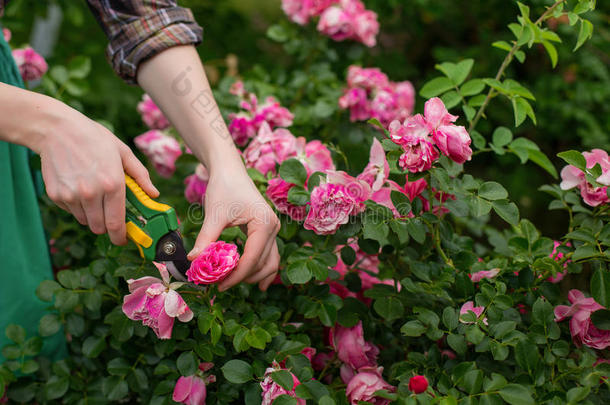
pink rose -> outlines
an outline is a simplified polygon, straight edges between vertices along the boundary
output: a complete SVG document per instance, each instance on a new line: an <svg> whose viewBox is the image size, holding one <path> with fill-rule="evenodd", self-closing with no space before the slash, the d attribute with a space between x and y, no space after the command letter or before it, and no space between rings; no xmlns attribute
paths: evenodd
<svg viewBox="0 0 610 405"><path fill-rule="evenodd" d="M413 111L415 103L415 90L411 82L407 81L403 81L401 82L393 83L397 107L397 110L393 119L399 120L403 121L410 116Z"/></svg>
<svg viewBox="0 0 610 405"><path fill-rule="evenodd" d="M471 277L472 282L476 283L479 282L484 279L492 279L498 275L500 271L500 269L499 268L495 268L490 270L485 270L470 274L470 279Z"/></svg>
<svg viewBox="0 0 610 405"><path fill-rule="evenodd" d="M135 280L129 278L128 282L130 294L126 295L123 300L122 310L129 319L142 322L145 326L149 326L160 339L170 339L175 317L182 322L187 322L192 319L193 313L182 298L179 293L174 290L182 284L170 283L169 274L165 265L153 262L161 274L162 279L147 276Z"/></svg>
<svg viewBox="0 0 610 405"><path fill-rule="evenodd" d="M390 404L390 400L374 396L375 392L381 390L386 390L390 392L395 392L396 388L385 381L382 376L383 367L368 367L363 369L352 378L347 385L346 394L351 405L358 405L361 401L365 401L371 404L378 405L385 405Z"/></svg>
<svg viewBox="0 0 610 405"><path fill-rule="evenodd" d="M163 177L169 178L175 172L175 162L182 153L180 145L176 139L158 130L151 130L134 138L134 142L136 146L152 163L158 173Z"/></svg>
<svg viewBox="0 0 610 405"><path fill-rule="evenodd" d="M473 312L476 316L478 319L482 315L485 309L485 307L483 306L475 307L473 301L466 301L468 302L464 303L460 310L460 322L462 323L469 324L474 323L472 322L464 321L461 317L461 316L466 314L470 312ZM483 318L483 323L487 325L487 318Z"/></svg>
<svg viewBox="0 0 610 405"><path fill-rule="evenodd" d="M288 127L292 125L294 116L289 110L281 106L279 102L272 97L267 97L266 102L259 107L256 114L261 116L263 120L269 124L271 128L280 127Z"/></svg>
<svg viewBox="0 0 610 405"><path fill-rule="evenodd" d="M607 194L607 187L596 187L587 182L585 175L581 170L571 165L566 165L561 172L562 181L559 185L564 191L578 186L584 202L593 207L608 203L610 200ZM583 152L586 162L586 166L589 170L599 163L602 170L602 175L598 178L602 179L602 185L606 179L610 170L610 159L606 151L599 149L594 149L590 152Z"/></svg>
<svg viewBox="0 0 610 405"><path fill-rule="evenodd" d="M297 138L296 151L296 157L305 167L309 175L317 171L324 172L335 169L334 163L331 156L330 150L319 140L313 140L307 143L304 137Z"/></svg>
<svg viewBox="0 0 610 405"><path fill-rule="evenodd" d="M355 39L362 43L368 47L372 47L376 45L376 37L379 32L379 23L377 19L377 14L374 12L369 10L365 10L353 16L353 22L355 34Z"/></svg>
<svg viewBox="0 0 610 405"><path fill-rule="evenodd" d="M203 204L204 199L207 186L209 179L209 174L206 168L202 164L198 164L195 173L187 177L184 181L185 185L185 198L191 203L198 203Z"/></svg>
<svg viewBox="0 0 610 405"><path fill-rule="evenodd" d="M188 405L205 405L206 399L206 384L205 380L197 376L193 375L188 377L181 376L178 380L175 386L172 397L173 401L182 403Z"/></svg>
<svg viewBox="0 0 610 405"><path fill-rule="evenodd" d="M370 108L366 90L362 88L356 87L354 88L349 88L345 89L344 93L338 100L339 107L343 109L350 109L350 121L361 121L369 119L372 115L371 108Z"/></svg>
<svg viewBox="0 0 610 405"><path fill-rule="evenodd" d="M236 80L231 86L229 90L229 93L233 95L237 96L241 98L245 96L246 93L243 81L239 80Z"/></svg>
<svg viewBox="0 0 610 405"><path fill-rule="evenodd" d="M321 15L317 27L318 31L336 41L342 41L353 37L355 33L353 21L353 17L342 8L338 6L331 6L324 11Z"/></svg>
<svg viewBox="0 0 610 405"><path fill-rule="evenodd" d="M159 108L150 97L148 94L143 94L142 101L138 103L137 108L138 111L141 115L143 122L151 129L164 129L170 126L169 122Z"/></svg>
<svg viewBox="0 0 610 405"><path fill-rule="evenodd" d="M2 32L4 39L7 43L10 42L12 35L11 31L7 28L3 28L2 31Z"/></svg>
<svg viewBox="0 0 610 405"><path fill-rule="evenodd" d="M257 131L257 127L254 122L246 113L241 112L237 114L230 114L229 117L231 121L229 124L228 129L235 143L240 146L245 146L250 138L254 137Z"/></svg>
<svg viewBox="0 0 610 405"><path fill-rule="evenodd" d="M399 164L402 169L407 170L413 173L421 172L431 168L433 163L438 159L439 155L433 144L432 139L429 135L429 130L423 116L418 114L405 120L403 124L396 120L389 124L389 130L391 139L402 147L404 152L399 159Z"/></svg>
<svg viewBox="0 0 610 405"><path fill-rule="evenodd" d="M295 389L300 383L297 377L291 373L293 380L293 386L291 390L287 390L273 381L271 374L276 371L281 370L280 365L273 361L272 367L267 368L263 380L260 384L262 391L262 400L261 405L271 405L276 398L282 395L287 395L296 398ZM306 405L306 400L297 398L297 405Z"/></svg>
<svg viewBox="0 0 610 405"><path fill-rule="evenodd" d="M233 244L222 241L216 241L208 245L191 264L191 267L187 270L186 275L189 281L195 284L211 284L219 282L226 278L237 265L240 256L237 250L237 246Z"/></svg>
<svg viewBox="0 0 610 405"><path fill-rule="evenodd" d="M558 322L571 317L570 324L570 331L574 341L577 346L584 345L596 349L602 350L610 346L610 330L601 330L594 326L590 318L592 313L605 308L599 304L592 298L586 298L582 292L576 289L572 289L568 294L568 298L571 304L570 306L562 305L557 306L554 311L555 317L555 321Z"/></svg>
<svg viewBox="0 0 610 405"><path fill-rule="evenodd" d="M551 252L550 257L557 261L561 261L564 256L562 252L558 252L557 249L562 244L558 241L554 241L554 245L552 253ZM563 279L567 273L567 268L561 272L559 272L554 276L547 277L547 281L554 283L558 283L563 280ZM564 264L564 268L567 267L569 260Z"/></svg>
<svg viewBox="0 0 610 405"><path fill-rule="evenodd" d="M288 191L296 185L285 181L279 177L276 177L269 180L268 187L266 191L266 195L272 202L278 211L289 216L296 221L302 221L307 214L306 206L297 206L288 202Z"/></svg>
<svg viewBox="0 0 610 405"><path fill-rule="evenodd" d="M45 74L48 69L48 66L44 58L33 49L28 46L22 49L16 49L12 51L12 54L16 64L24 81L31 81L40 79Z"/></svg>
<svg viewBox="0 0 610 405"><path fill-rule="evenodd" d="M370 152L369 162L363 171L357 178L366 182L370 185L372 191L376 191L380 189L388 178L389 174L389 165L386 158L385 152L380 142L374 137Z"/></svg>
<svg viewBox="0 0 610 405"><path fill-rule="evenodd" d="M453 122L459 117L449 114L444 104L440 98L436 97L427 101L425 105L424 116L429 129L436 145L441 151L445 155L460 164L471 159L472 152L470 146L471 140L469 135L464 127L454 125Z"/></svg>
<svg viewBox="0 0 610 405"><path fill-rule="evenodd" d="M296 156L297 152L297 139L287 129L279 128L272 131L268 123L264 122L261 126L257 135L244 151L243 155L247 167L258 169L264 175L270 173L276 174L276 166L289 158Z"/></svg>
<svg viewBox="0 0 610 405"><path fill-rule="evenodd" d="M301 25L307 24L310 18L318 15L332 4L338 0L282 0L282 8L286 15L294 22Z"/></svg>
<svg viewBox="0 0 610 405"><path fill-rule="evenodd" d="M365 68L355 65L351 65L348 69L347 81L348 87L360 87L367 90L372 90L378 88L382 88L389 85L390 83L387 75L378 68Z"/></svg>
<svg viewBox="0 0 610 405"><path fill-rule="evenodd" d="M421 375L415 375L409 379L409 390L415 393L415 394L419 394L424 392L427 390L428 386L428 381L426 377Z"/></svg>
<svg viewBox="0 0 610 405"><path fill-rule="evenodd" d="M379 353L379 349L375 345L364 340L362 322L359 322L355 327L348 328L338 325L331 329L331 344L339 359L353 369L357 370L363 367L375 367L377 363L377 357Z"/></svg>

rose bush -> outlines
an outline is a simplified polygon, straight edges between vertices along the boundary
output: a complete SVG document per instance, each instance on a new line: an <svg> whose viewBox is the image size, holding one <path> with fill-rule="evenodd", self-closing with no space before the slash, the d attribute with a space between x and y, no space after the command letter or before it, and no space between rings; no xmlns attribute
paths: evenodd
<svg viewBox="0 0 610 405"><path fill-rule="evenodd" d="M219 293L214 283L233 269L246 236L238 227L225 230L219 241L192 263L188 284L172 281L164 268L141 260L134 246L114 247L108 239L63 226L52 207L46 221L54 240L55 262L66 268L37 288L39 298L49 303L49 314L40 320L39 336L27 336L17 324L5 331L14 343L2 349L7 362L0 366L0 390L10 401L28 403L164 403L327 404L602 403L609 402L607 352L610 330L609 213L607 181L610 168L603 150L559 152L566 165L559 176L553 163L530 138L514 136L527 118L535 122L534 94L507 75L514 58L524 63L527 48L543 48L556 63L559 35L545 26L548 19L565 17L580 27L577 48L590 37L592 28L586 14L595 4L584 0L530 8L520 2L518 20L509 27L515 38L496 46L506 51L506 58L493 78L478 77L474 59L457 59L437 65L440 74L417 89L423 103L415 103L413 91L374 68L333 69L338 45L305 35L287 20L269 29L269 36L282 44L295 61L295 68L284 72L247 72L241 82L229 77L217 89L233 137L240 146L251 177L281 215L282 227L277 240L282 259L280 276L266 293L246 284ZM191 245L204 216L200 203L205 196L206 171L179 143L172 128L163 128L162 114L146 97L138 109L150 130L134 140L161 177L158 182L175 195L161 197L176 207L186 245ZM487 152L493 156L515 155L514 164L533 162L557 181L536 191L553 197L548 209L564 211L567 227L562 235L544 236L529 219L522 218L504 186L483 174L481 179L468 172L470 163ZM283 10L300 25L318 17L318 30L336 40L354 40L374 45L375 23L359 1L283 1ZM66 334L71 357L55 362L37 356L45 335ZM488 113L511 107L515 126L480 129ZM347 128L357 128L359 136L350 149L341 147L352 134ZM366 164L356 165L355 153L370 157ZM368 76L358 81L353 72Z"/></svg>

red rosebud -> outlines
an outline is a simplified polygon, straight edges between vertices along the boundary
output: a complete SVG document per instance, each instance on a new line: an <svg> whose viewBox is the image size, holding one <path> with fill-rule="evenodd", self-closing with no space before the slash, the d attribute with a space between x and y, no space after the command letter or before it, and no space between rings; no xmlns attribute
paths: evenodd
<svg viewBox="0 0 610 405"><path fill-rule="evenodd" d="M424 392L427 390L428 386L428 381L425 376L420 375L416 375L416 376L410 378L409 383L409 390L415 393L415 394L419 394Z"/></svg>

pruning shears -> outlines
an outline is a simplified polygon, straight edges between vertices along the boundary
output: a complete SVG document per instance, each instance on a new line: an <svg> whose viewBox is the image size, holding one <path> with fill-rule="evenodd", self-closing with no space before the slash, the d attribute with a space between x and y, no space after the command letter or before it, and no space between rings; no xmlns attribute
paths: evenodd
<svg viewBox="0 0 610 405"><path fill-rule="evenodd" d="M180 233L177 215L173 207L153 200L146 194L133 178L125 173L126 193L126 225L127 237L135 243L141 256L146 259L164 263L171 274L178 280L186 281L186 272L190 266Z"/></svg>

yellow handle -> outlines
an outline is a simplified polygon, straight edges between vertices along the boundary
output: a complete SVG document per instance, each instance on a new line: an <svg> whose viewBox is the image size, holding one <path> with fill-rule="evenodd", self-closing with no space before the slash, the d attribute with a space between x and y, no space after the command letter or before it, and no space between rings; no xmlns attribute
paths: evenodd
<svg viewBox="0 0 610 405"><path fill-rule="evenodd" d="M149 197L135 181L134 179L129 176L130 175L125 174L125 179L126 185L141 204L147 208L155 211L162 212L171 209L170 205L163 204L153 200Z"/></svg>

